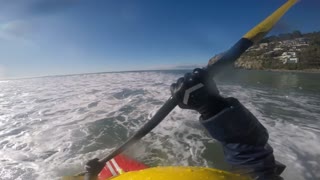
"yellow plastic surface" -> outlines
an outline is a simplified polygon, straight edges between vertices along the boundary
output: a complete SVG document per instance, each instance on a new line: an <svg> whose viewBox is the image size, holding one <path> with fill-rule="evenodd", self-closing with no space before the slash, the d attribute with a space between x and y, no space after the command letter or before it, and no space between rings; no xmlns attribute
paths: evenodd
<svg viewBox="0 0 320 180"><path fill-rule="evenodd" d="M153 167L155 168L150 168L138 171L128 172L113 178L110 179L114 180L251 180L251 178L242 176L235 174L219 170L209 168L199 167Z"/></svg>
<svg viewBox="0 0 320 180"><path fill-rule="evenodd" d="M259 24L256 26L246 34L242 37L252 41L255 43L261 40L261 38L263 38L265 34L267 34L272 28L279 20L293 5L297 3L298 0L287 0L289 1L284 4L272 14Z"/></svg>

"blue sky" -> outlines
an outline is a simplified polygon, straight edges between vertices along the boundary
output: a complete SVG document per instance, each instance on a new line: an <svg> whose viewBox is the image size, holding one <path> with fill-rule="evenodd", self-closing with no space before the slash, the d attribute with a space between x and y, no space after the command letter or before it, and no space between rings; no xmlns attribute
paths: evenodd
<svg viewBox="0 0 320 180"><path fill-rule="evenodd" d="M168 68L185 65L204 64L214 55L227 49L247 31L281 5L286 0L243 0L239 1L213 0L27 0L0 0L0 78L10 78L64 74L128 70ZM303 32L320 31L320 0L303 0L289 11L274 30L272 34L287 32L298 29Z"/></svg>

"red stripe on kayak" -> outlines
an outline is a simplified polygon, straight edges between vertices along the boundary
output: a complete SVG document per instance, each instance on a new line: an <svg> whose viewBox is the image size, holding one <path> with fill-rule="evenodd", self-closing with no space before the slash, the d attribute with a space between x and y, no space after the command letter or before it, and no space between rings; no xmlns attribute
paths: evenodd
<svg viewBox="0 0 320 180"><path fill-rule="evenodd" d="M125 172L134 171L140 170L148 168L148 166L129 157L122 154L121 154L113 158L116 162L121 170ZM106 164L105 166L99 175L99 180L105 180L113 176ZM119 173L114 165L110 160L109 163L109 164L118 175Z"/></svg>

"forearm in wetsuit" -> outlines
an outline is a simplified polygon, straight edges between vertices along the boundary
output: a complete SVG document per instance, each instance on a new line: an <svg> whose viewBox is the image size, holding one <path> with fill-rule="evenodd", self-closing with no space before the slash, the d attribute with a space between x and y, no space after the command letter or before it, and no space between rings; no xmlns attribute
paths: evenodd
<svg viewBox="0 0 320 180"><path fill-rule="evenodd" d="M207 119L200 118L200 122L207 130L213 138L221 142L224 150L226 160L232 167L232 171L237 173L250 175L252 177L259 180L266 179L266 180L281 179L280 175L285 168L285 166L275 161L272 148L268 143L269 136L266 129L249 110L244 107L236 98L226 98L229 105L215 115Z"/></svg>

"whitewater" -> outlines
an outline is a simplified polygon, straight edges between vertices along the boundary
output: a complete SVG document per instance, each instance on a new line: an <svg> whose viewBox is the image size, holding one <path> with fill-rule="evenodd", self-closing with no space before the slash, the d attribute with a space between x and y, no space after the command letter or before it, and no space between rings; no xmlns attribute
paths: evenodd
<svg viewBox="0 0 320 180"><path fill-rule="evenodd" d="M59 179L63 176L75 174L83 171L84 163L92 158L105 156L123 142L153 116L160 107L170 97L169 86L186 71L150 71L146 72L129 72L86 74L10 80L0 80L0 180L28 180ZM268 72L241 71L234 79L221 77L217 82L222 95L236 97L263 123L270 133L270 143L274 148L274 152L277 160L287 165L283 178L293 180L320 179L320 93L319 74L310 75ZM182 165L205 166L227 169L221 148L217 142L210 137L198 121L199 116L196 112L175 108L158 127L125 153L151 166L168 165Z"/></svg>

